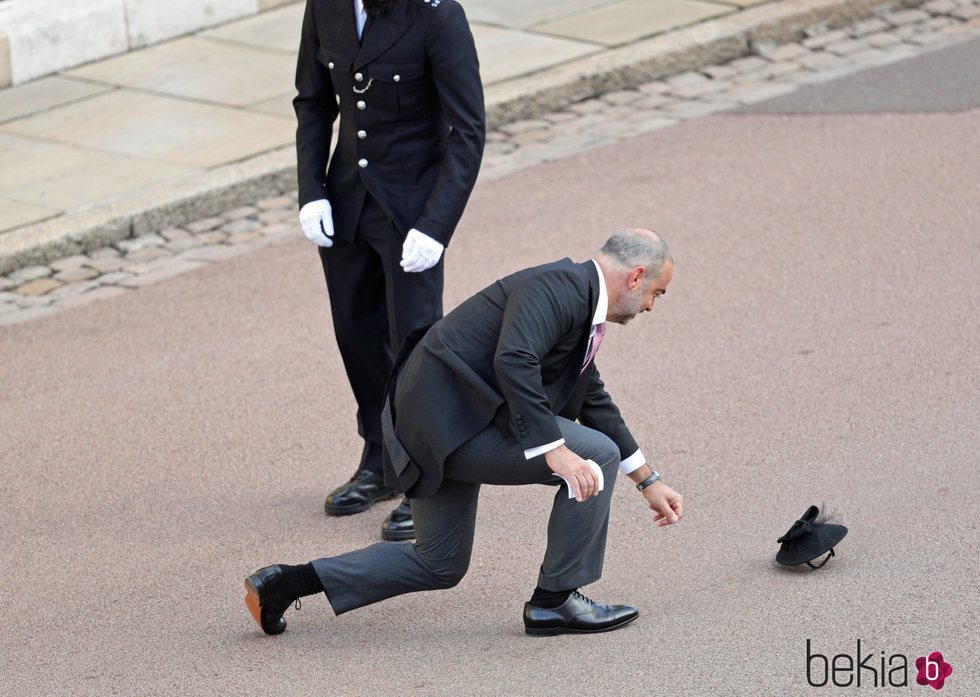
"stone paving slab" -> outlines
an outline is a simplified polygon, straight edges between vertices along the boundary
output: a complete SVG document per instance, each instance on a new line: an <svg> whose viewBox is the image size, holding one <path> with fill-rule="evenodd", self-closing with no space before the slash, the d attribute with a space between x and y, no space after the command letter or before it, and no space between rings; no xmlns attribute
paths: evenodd
<svg viewBox="0 0 980 697"><path fill-rule="evenodd" d="M292 105L292 100L296 96L295 89L291 91L282 93L272 97L247 105L247 110L266 113L292 120L295 119L295 112Z"/></svg>
<svg viewBox="0 0 980 697"><path fill-rule="evenodd" d="M130 47L146 46L208 26L227 20L249 15L259 9L255 0L223 0L217 3L202 3L198 0L125 0L127 28L130 38Z"/></svg>
<svg viewBox="0 0 980 697"><path fill-rule="evenodd" d="M515 75L530 73L577 58L595 53L601 49L591 43L535 34L488 26L474 25L472 29L479 56L493 56L493 60L481 61L481 78L486 86L511 78Z"/></svg>
<svg viewBox="0 0 980 697"><path fill-rule="evenodd" d="M678 27L688 25L733 11L730 6L693 0L623 0L623 1L564 19L536 26L536 30L554 35L612 46L621 45Z"/></svg>
<svg viewBox="0 0 980 697"><path fill-rule="evenodd" d="M0 87L4 87L9 86L12 82L10 59L10 48L8 38L0 31Z"/></svg>
<svg viewBox="0 0 980 697"><path fill-rule="evenodd" d="M106 84L150 91L156 93L240 107L278 94L294 80L296 61L295 56L254 47L191 37L169 42L70 71L68 75Z"/></svg>
<svg viewBox="0 0 980 697"><path fill-rule="evenodd" d="M475 22L524 29L598 8L615 4L622 0L539 0L531 3L526 0L460 0L471 23Z"/></svg>
<svg viewBox="0 0 980 697"><path fill-rule="evenodd" d="M251 18L230 23L217 28L203 32L197 36L225 41L252 47L258 47L285 52L294 58L299 47L301 27L305 3L299 2L266 12Z"/></svg>
<svg viewBox="0 0 980 697"><path fill-rule="evenodd" d="M60 106L105 92L113 88L109 86L94 84L61 76L53 76L0 91L0 123Z"/></svg>
<svg viewBox="0 0 980 697"><path fill-rule="evenodd" d="M295 124L287 119L126 90L118 90L48 112L8 123L0 127L2 132L79 145L93 149L158 160L189 167L210 167L291 143L295 136Z"/></svg>
<svg viewBox="0 0 980 697"><path fill-rule="evenodd" d="M50 209L37 205L13 200L0 195L0 231L16 228L41 221L59 214L61 210Z"/></svg>
<svg viewBox="0 0 980 697"><path fill-rule="evenodd" d="M184 175L194 170L189 167L153 160L50 142L43 142L19 136L0 133L0 188L7 195L17 200L42 206L55 211L68 207L80 207L92 201L110 197ZM12 226L0 217L0 231Z"/></svg>

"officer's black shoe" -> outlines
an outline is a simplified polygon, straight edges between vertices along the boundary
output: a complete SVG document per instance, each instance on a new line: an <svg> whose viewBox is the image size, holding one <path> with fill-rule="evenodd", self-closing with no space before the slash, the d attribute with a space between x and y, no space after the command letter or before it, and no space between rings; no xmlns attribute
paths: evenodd
<svg viewBox="0 0 980 697"><path fill-rule="evenodd" d="M384 486L383 477L368 470L359 469L349 481L333 490L326 498L324 507L326 515L340 516L358 513L366 510L377 502L395 497L396 493L393 489Z"/></svg>
<svg viewBox="0 0 980 697"><path fill-rule="evenodd" d="M610 631L620 628L636 619L639 614L638 609L629 605L610 605L595 602L575 590L563 604L555 608L541 608L526 603L524 609L524 621L526 634L534 636L551 636L563 633L592 633Z"/></svg>
<svg viewBox="0 0 980 697"><path fill-rule="evenodd" d="M381 535L383 540L392 541L401 541L414 539L416 535L413 521L411 507L408 499L406 497L397 508L393 510L385 520L382 525Z"/></svg>

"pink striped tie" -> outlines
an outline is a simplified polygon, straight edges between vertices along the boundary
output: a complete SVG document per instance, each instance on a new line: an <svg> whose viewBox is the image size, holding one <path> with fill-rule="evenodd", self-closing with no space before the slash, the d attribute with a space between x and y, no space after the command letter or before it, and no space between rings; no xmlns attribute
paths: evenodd
<svg viewBox="0 0 980 697"><path fill-rule="evenodd" d="M592 337L589 350L580 372L584 372L596 354L598 350L606 331L606 324L604 322L599 324L595 325L595 331Z"/></svg>

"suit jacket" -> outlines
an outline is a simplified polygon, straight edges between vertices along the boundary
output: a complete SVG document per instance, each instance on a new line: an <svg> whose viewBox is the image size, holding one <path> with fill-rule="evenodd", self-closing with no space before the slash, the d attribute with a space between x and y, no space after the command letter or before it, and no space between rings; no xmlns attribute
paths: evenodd
<svg viewBox="0 0 980 697"><path fill-rule="evenodd" d="M591 260L581 265L566 259L506 276L469 299L429 328L416 331L403 345L389 383L385 417L386 481L415 497L431 496L441 484L446 457L493 422L524 450L562 439L555 416L570 418L607 435L617 444L624 460L639 448L606 389L593 362L582 371L599 292L598 272Z"/></svg>
<svg viewBox="0 0 980 697"><path fill-rule="evenodd" d="M335 233L341 240L352 240L362 207L365 188L382 206L403 236L413 227L448 245L476 180L485 142L485 111L476 49L463 9L455 0L402 0L391 12L369 20L362 42L358 40L352 0L307 0L296 72L297 95L293 102L298 121L297 138L299 205L326 197L332 204ZM337 148L329 159L333 124L341 116Z"/></svg>

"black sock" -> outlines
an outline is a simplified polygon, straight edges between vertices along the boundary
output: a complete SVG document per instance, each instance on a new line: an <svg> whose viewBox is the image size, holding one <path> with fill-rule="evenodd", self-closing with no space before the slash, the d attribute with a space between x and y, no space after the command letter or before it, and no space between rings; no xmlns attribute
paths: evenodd
<svg viewBox="0 0 980 697"><path fill-rule="evenodd" d="M285 588L287 594L291 600L298 598L317 594L324 591L323 587L311 563L293 566L284 564L279 565L283 572Z"/></svg>
<svg viewBox="0 0 980 697"><path fill-rule="evenodd" d="M532 606L544 608L555 608L563 604L575 589L560 591L551 591L536 587L532 596L529 602Z"/></svg>

